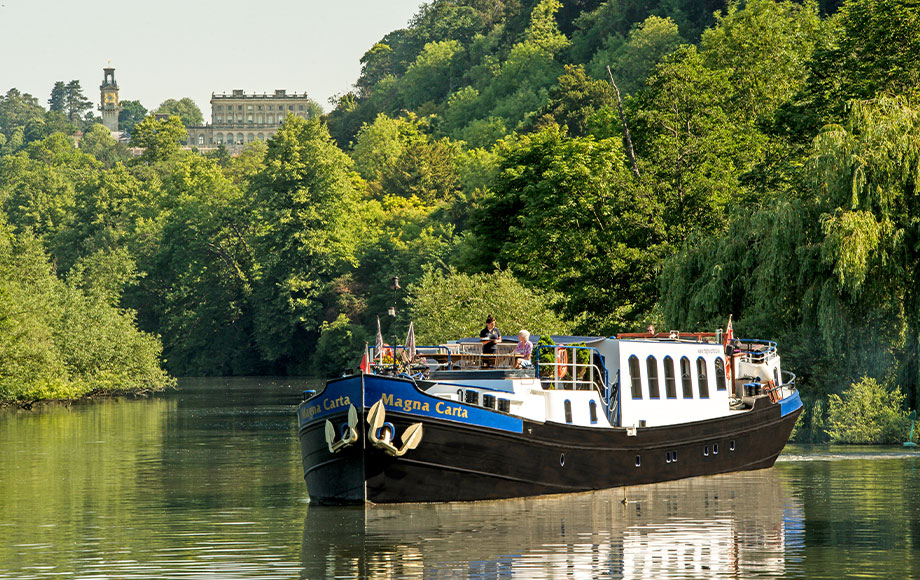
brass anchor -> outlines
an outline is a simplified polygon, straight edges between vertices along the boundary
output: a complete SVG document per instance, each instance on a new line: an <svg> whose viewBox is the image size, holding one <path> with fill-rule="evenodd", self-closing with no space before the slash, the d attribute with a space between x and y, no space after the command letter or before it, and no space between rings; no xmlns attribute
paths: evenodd
<svg viewBox="0 0 920 580"><path fill-rule="evenodd" d="M368 438L374 446L382 449L391 456L400 457L408 451L416 448L422 439L423 431L423 423L415 423L406 428L401 438L403 445L399 449L391 443L394 433L389 429L383 430L383 438L377 438L377 432L384 426L385 418L385 411L382 398L370 408L367 421L369 425Z"/></svg>
<svg viewBox="0 0 920 580"><path fill-rule="evenodd" d="M347 424L348 428L346 432L339 441L335 441L336 433L333 424L327 419L325 422L325 437L330 453L335 453L358 440L358 436L356 428L358 421L357 411L354 405L349 405Z"/></svg>

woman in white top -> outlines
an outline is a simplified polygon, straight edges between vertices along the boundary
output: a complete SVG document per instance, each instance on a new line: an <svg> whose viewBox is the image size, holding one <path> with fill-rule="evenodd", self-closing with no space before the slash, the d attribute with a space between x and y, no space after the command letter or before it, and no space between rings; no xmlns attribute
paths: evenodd
<svg viewBox="0 0 920 580"><path fill-rule="evenodd" d="M518 334L518 341L513 352L514 355L519 355L516 364L516 368L528 368L532 367L531 357L533 345L529 340L530 334L528 330L520 330Z"/></svg>

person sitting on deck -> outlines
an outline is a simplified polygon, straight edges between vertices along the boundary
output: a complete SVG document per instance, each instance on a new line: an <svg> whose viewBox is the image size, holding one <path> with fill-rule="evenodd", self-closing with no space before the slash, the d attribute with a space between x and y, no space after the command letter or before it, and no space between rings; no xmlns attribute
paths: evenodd
<svg viewBox="0 0 920 580"><path fill-rule="evenodd" d="M513 352L514 355L519 355L520 358L517 359L515 367L519 369L532 367L531 357L533 345L529 340L530 334L528 330L519 330L518 337L519 340Z"/></svg>
<svg viewBox="0 0 920 580"><path fill-rule="evenodd" d="M490 313L486 320L486 326L480 333L480 337L482 344L482 353L483 355L482 366L486 368L494 367L495 363L495 356L497 349L497 345L501 340L502 336L500 331L496 327L496 322L494 317Z"/></svg>

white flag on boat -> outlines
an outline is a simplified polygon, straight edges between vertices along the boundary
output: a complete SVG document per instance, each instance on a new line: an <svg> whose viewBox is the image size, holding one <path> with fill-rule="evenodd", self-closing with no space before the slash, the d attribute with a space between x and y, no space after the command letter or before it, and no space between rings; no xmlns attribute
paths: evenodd
<svg viewBox="0 0 920 580"><path fill-rule="evenodd" d="M380 320L378 315L377 320L377 330L375 348L375 358L379 358L379 361L382 365L383 359L383 355L384 345L381 328Z"/></svg>
<svg viewBox="0 0 920 580"><path fill-rule="evenodd" d="M416 345L414 329L414 322L410 322L408 333L406 338L404 355L406 356L406 362L412 363L416 356Z"/></svg>

